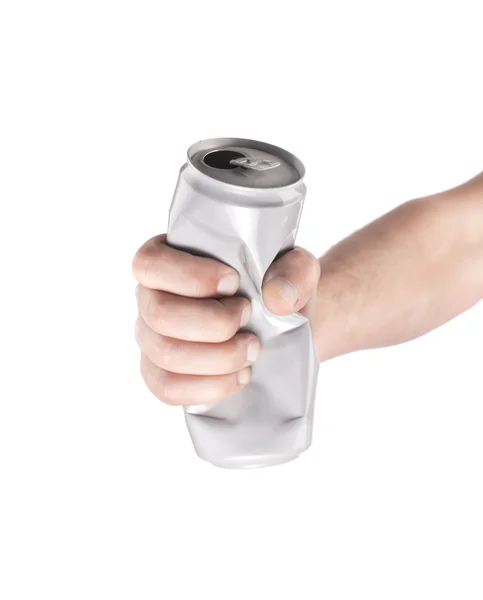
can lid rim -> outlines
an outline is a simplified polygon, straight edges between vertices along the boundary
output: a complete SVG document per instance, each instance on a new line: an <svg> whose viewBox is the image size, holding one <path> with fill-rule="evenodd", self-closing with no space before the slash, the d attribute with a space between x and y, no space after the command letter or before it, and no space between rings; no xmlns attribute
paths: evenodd
<svg viewBox="0 0 483 600"><path fill-rule="evenodd" d="M188 162L197 172L211 180L216 182L216 179L201 171L193 161L193 157L201 151L209 151L218 148L223 148L233 146L247 146L247 148L260 150L268 152L280 157L290 163L294 168L299 176L297 180L287 185L259 188L255 188L227 182L222 184L238 190L264 190L268 191L272 190L287 190L295 187L301 184L305 176L305 168L302 162L294 155L288 151L278 146L256 140L244 138L237 138L221 137L201 140L193 144L188 148L187 155Z"/></svg>

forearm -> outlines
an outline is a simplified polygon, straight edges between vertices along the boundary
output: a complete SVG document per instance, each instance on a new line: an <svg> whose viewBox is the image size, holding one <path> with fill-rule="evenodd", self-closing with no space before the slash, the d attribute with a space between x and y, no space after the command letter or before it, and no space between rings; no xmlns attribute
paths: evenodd
<svg viewBox="0 0 483 600"><path fill-rule="evenodd" d="M316 299L317 305L314 333L319 356L323 360L356 350L386 346L404 342L424 334L470 308L483 297L483 174L457 188L434 196L408 202L353 234L329 250L320 260L321 272Z"/></svg>

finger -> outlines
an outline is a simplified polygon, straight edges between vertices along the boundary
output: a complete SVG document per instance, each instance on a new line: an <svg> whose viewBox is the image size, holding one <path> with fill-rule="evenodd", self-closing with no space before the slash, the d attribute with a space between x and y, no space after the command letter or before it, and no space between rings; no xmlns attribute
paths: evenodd
<svg viewBox="0 0 483 600"><path fill-rule="evenodd" d="M251 304L247 299L240 297L234 297L219 299L191 299L156 290L152 290L138 284L137 295L139 313L152 330L161 335L188 341L217 343L226 341L233 337L237 330L246 325L251 317Z"/></svg>
<svg viewBox="0 0 483 600"><path fill-rule="evenodd" d="M140 316L136 323L136 339L144 355L148 357L151 362L162 369L173 373L199 375L220 375L233 373L253 363L258 358L261 348L260 342L255 335L248 333L239 333L226 342L217 344L196 342L189 342L159 335L152 330Z"/></svg>
<svg viewBox="0 0 483 600"><path fill-rule="evenodd" d="M145 243L137 252L134 258L132 267L133 273L138 282L148 288L166 291L174 294L196 298L212 297L218 295L232 295L238 290L240 278L238 272L228 266L213 259L200 257L172 248L166 244L166 235L161 235L153 238Z"/></svg>
<svg viewBox="0 0 483 600"><path fill-rule="evenodd" d="M148 388L159 400L171 405L194 405L215 403L235 393L247 384L250 379L250 369L247 367L235 373L216 376L206 376L186 375L171 373L158 367L143 355L141 359L141 373Z"/></svg>
<svg viewBox="0 0 483 600"><path fill-rule="evenodd" d="M302 310L314 294L320 274L320 268L318 260L306 250L297 247L285 254L273 263L265 275L263 287L263 299L265 304L270 311L279 315L287 315Z"/></svg>

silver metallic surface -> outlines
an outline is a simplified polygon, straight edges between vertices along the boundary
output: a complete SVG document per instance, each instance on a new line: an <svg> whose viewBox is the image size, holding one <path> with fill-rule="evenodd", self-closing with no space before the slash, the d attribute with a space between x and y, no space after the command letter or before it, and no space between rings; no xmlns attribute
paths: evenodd
<svg viewBox="0 0 483 600"><path fill-rule="evenodd" d="M230 160L230 165L238 166L255 170L266 170L274 168L281 166L281 162L268 159L261 159L257 160L244 157Z"/></svg>
<svg viewBox="0 0 483 600"><path fill-rule="evenodd" d="M250 140L224 138L199 142L188 150L188 162L182 167L170 211L168 234L168 244L193 253L215 258L231 266L239 272L241 279L239 293L252 301L252 319L245 329L257 334L262 343L262 353L253 366L250 384L234 395L214 405L189 406L185 410L186 422L196 451L200 457L218 466L235 468L269 466L291 460L309 447L311 442L315 391L319 365L307 319L298 313L287 317L279 317L268 311L262 302L261 289L264 274L279 252L293 247L306 189L303 182L304 170L302 163L291 154L277 147ZM224 170L207 166L203 161L203 156L219 148L240 153L252 160L268 160L280 163L276 168L256 170L230 165Z"/></svg>
<svg viewBox="0 0 483 600"><path fill-rule="evenodd" d="M278 188L288 186L300 181L304 173L304 168L302 164L295 156L275 146L252 140L242 140L235 138L221 138L201 141L191 147L188 152L189 163L199 171L213 179L234 185L257 189ZM253 161L262 160L274 161L281 164L275 169L270 169L266 172L262 171L254 171L247 169L230 169L226 170L214 169L205 163L205 158L216 150L233 151Z"/></svg>

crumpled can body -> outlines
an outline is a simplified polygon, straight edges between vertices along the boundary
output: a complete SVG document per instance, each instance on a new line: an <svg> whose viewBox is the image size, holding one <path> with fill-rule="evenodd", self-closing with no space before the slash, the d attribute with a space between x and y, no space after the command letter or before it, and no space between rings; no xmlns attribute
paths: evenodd
<svg viewBox="0 0 483 600"><path fill-rule="evenodd" d="M168 244L195 254L214 258L236 269L240 275L239 293L252 301L252 317L245 329L256 334L262 342L261 354L253 366L250 384L233 395L213 405L194 405L185 408L186 423L197 454L202 458L220 467L239 468L267 466L286 462L296 457L310 446L312 434L315 392L319 364L315 350L309 322L306 317L298 313L284 317L274 315L264 305L261 291L264 274L278 254L293 246L305 196L305 186L301 178L292 185L279 188L251 188L227 184L200 173L189 160L181 170L170 211L168 237Z"/></svg>

